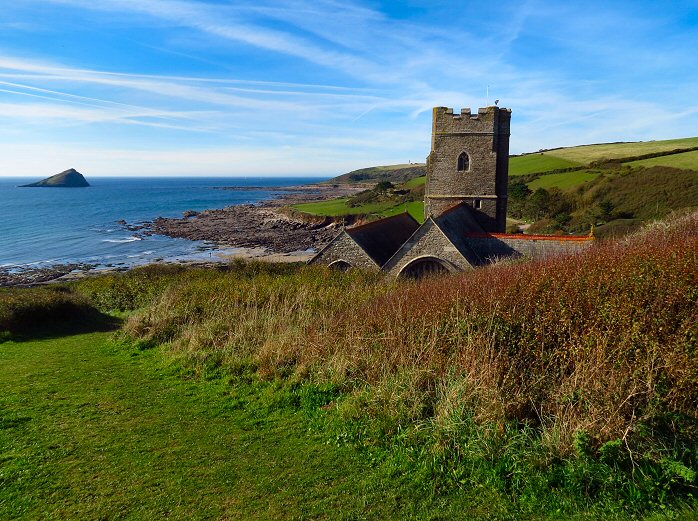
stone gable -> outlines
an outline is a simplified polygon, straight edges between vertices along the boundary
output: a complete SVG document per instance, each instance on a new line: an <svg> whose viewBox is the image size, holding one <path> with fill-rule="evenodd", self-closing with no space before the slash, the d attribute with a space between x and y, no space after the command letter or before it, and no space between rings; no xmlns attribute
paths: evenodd
<svg viewBox="0 0 698 521"><path fill-rule="evenodd" d="M439 259L447 271L460 271L473 268L464 256L435 223L430 217L419 229L396 253L384 266L382 270L393 276L398 276L412 263L420 259Z"/></svg>
<svg viewBox="0 0 698 521"><path fill-rule="evenodd" d="M380 270L380 266L348 235L344 229L338 236L309 261L309 264L313 264L326 265L330 266L334 263L346 262L350 267L374 271Z"/></svg>

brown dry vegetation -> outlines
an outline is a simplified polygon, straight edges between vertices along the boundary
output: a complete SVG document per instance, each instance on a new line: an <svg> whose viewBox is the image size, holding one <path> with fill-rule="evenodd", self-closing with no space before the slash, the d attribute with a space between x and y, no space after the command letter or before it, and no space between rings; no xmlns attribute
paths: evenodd
<svg viewBox="0 0 698 521"><path fill-rule="evenodd" d="M669 434L671 441L695 437L695 417L698 395L698 306L698 214L694 213L666 224L657 224L623 241L601 245L582 255L532 262L506 263L469 273L411 283L387 283L365 273L338 274L307 268L281 276L272 272L249 276L210 277L204 274L169 288L154 306L131 318L126 328L135 337L170 342L173 349L202 367L223 366L234 372L255 371L264 377L287 377L335 383L353 394L341 407L347 416L358 414L384 419L383 428L388 432L426 423L449 445L448 430L468 416L481 425L504 426L513 422L539 428L543 443L560 456L571 451L580 432L590 436L595 447L611 440L621 440L630 453Z"/></svg>

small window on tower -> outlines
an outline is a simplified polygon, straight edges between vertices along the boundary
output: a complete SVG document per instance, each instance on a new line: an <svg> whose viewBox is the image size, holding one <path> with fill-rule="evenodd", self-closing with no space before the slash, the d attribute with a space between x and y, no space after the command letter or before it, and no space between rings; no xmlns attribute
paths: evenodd
<svg viewBox="0 0 698 521"><path fill-rule="evenodd" d="M458 160L458 165L457 170L460 171L468 171L470 168L470 161L469 157L467 153L464 152L459 155Z"/></svg>
<svg viewBox="0 0 698 521"><path fill-rule="evenodd" d="M481 200L479 199L475 199L474 202L474 208L477 209L481 209Z"/></svg>

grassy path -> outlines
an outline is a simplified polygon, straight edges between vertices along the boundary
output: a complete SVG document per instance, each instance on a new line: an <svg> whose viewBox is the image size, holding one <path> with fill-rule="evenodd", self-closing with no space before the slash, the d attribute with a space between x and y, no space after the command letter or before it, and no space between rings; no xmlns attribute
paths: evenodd
<svg viewBox="0 0 698 521"><path fill-rule="evenodd" d="M0 519L16 518L35 519L154 519L168 516L174 519L371 519L433 517L420 509L439 510L436 504L416 506L413 499L403 504L405 495L412 497L407 476L399 476L385 464L374 467L351 448L326 443L305 426L306 416L287 408L256 410L245 396L223 381L188 381L167 365L158 351L132 352L114 346L104 332L48 340L0 344Z"/></svg>

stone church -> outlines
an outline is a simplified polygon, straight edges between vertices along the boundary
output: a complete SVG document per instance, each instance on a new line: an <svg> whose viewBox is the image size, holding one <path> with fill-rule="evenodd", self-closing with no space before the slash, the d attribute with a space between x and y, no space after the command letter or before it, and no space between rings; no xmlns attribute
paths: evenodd
<svg viewBox="0 0 698 521"><path fill-rule="evenodd" d="M345 270L353 267L372 270L381 270L392 276L420 277L426 274L467 270L507 257L524 257L535 258L555 254L576 252L590 245L594 236L574 236L506 234L510 124L511 110L492 106L471 114L470 109L464 109L458 114L446 107L435 107L433 113L431 151L427 159L427 176L424 201L425 221L421 225L407 213L344 229L310 260L309 264L324 264L337 269Z"/></svg>

